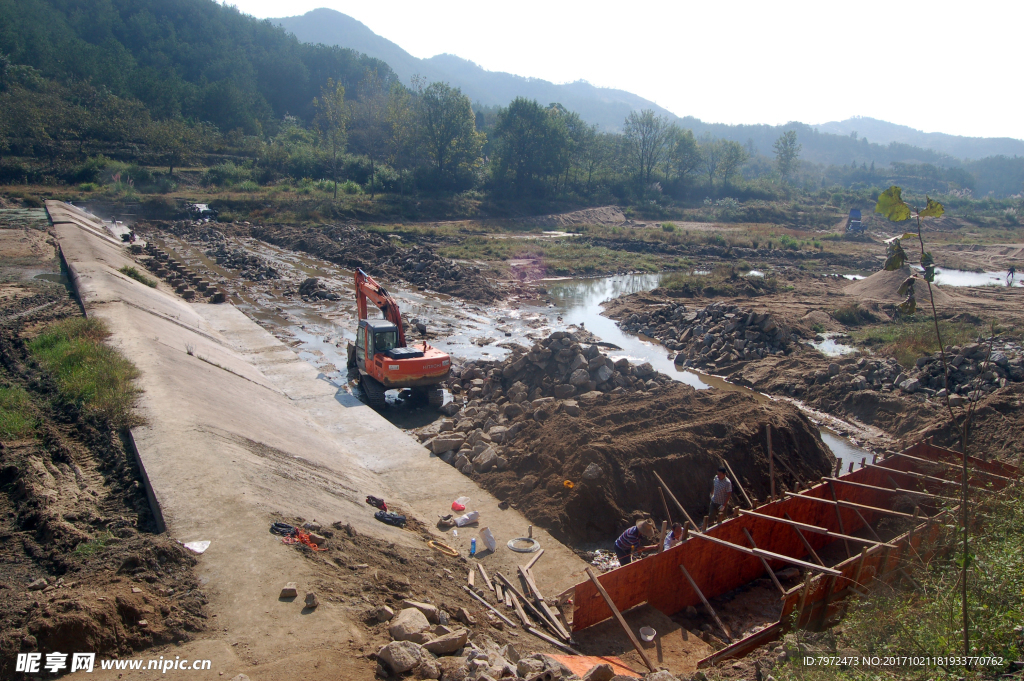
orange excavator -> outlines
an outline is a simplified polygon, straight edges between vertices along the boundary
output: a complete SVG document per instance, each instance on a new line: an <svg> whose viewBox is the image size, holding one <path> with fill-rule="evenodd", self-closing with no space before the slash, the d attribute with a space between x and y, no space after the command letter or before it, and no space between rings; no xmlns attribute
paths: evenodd
<svg viewBox="0 0 1024 681"><path fill-rule="evenodd" d="M354 344L348 344L348 367L359 371L361 387L371 407L378 410L385 405L385 391L393 389L410 389L412 398L425 399L429 404L439 407L443 404L444 392L438 386L447 379L451 368L450 355L424 342L411 347L407 346L399 307L390 294L362 269L357 269L354 276L359 323ZM367 299L382 311L384 319L367 319Z"/></svg>

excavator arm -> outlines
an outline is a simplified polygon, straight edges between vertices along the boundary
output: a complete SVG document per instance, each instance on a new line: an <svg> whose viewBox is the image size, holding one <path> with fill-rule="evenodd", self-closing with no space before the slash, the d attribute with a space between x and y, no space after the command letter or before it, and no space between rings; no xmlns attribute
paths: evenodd
<svg viewBox="0 0 1024 681"><path fill-rule="evenodd" d="M360 268L357 269L354 275L358 314L360 320L367 319L367 299L382 311L384 318L392 323L397 327L398 333L399 347L406 347L406 343L400 310L396 302L386 290Z"/></svg>

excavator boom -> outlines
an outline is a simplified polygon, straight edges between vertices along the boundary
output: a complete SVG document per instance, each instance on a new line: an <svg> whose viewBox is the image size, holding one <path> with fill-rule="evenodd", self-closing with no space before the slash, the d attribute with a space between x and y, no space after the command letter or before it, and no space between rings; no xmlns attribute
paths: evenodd
<svg viewBox="0 0 1024 681"><path fill-rule="evenodd" d="M405 348L406 344L400 311L396 301L392 298L390 294L371 277L359 267L354 274L358 314L359 320L368 319L367 299L371 300L382 312L383 316L397 327L399 346Z"/></svg>

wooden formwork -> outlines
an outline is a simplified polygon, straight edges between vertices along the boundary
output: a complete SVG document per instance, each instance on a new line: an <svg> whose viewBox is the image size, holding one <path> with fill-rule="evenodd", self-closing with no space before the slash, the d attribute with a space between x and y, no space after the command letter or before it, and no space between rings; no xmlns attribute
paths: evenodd
<svg viewBox="0 0 1024 681"><path fill-rule="evenodd" d="M821 483L805 491L758 507L755 515L740 515L711 528L708 536L749 550L748 530L757 547L786 558L766 560L773 571L790 564L786 559L799 560L811 578L783 594L782 615L777 623L705 659L702 664L742 654L780 635L788 626L817 627L839 612L843 598L864 589L875 579L892 580L898 576L911 580L910 568L927 562L941 546L945 533L942 523L953 524L955 518L928 517L945 497L953 499L959 496L958 469L962 462L961 454L920 442L898 454L860 468L835 479L823 478ZM682 575L682 565L706 597L714 598L766 574L761 558L693 533L688 541L667 551L608 572L598 578L620 612L645 602L670 616L689 606L701 606L701 597ZM875 524L898 506L905 519L919 517L906 532L885 542L846 542L847 559L823 569L807 565L813 558L806 545L817 551L838 540L835 534L853 535L865 529L872 535ZM588 581L575 586L572 629L578 632L613 616L594 584ZM1018 477L1016 466L969 457L971 488L999 490ZM804 531L802 539L793 525L775 521L787 518L834 534ZM834 502L852 502L855 506L841 506Z"/></svg>

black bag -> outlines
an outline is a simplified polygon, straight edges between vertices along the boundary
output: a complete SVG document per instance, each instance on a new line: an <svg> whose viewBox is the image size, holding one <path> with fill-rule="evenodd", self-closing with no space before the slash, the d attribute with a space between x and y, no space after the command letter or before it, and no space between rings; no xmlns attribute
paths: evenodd
<svg viewBox="0 0 1024 681"><path fill-rule="evenodd" d="M375 513L374 516L378 521L397 527L404 528L406 524L406 517L395 513L387 512L382 510Z"/></svg>

